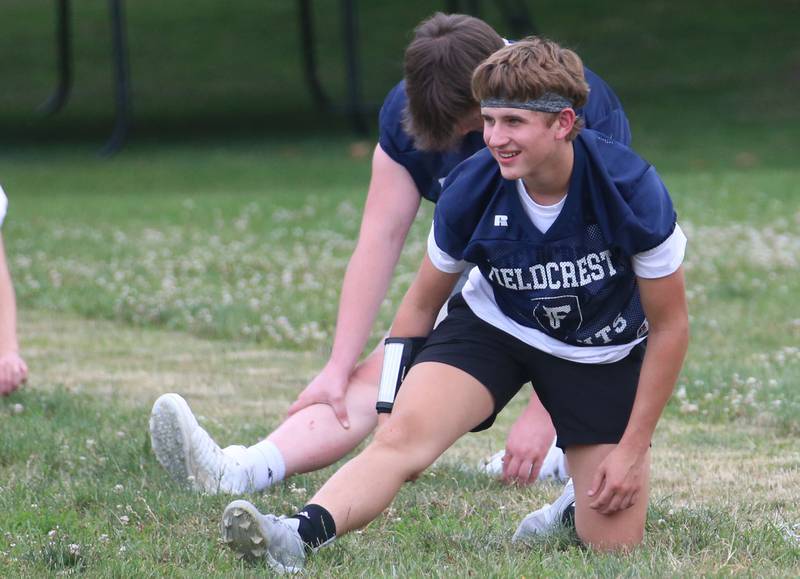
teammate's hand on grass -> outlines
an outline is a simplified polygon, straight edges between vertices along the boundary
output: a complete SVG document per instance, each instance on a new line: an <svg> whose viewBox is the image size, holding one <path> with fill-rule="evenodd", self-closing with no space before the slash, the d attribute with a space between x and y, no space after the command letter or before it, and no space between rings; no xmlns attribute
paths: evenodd
<svg viewBox="0 0 800 579"><path fill-rule="evenodd" d="M307 407L314 404L327 404L331 407L341 425L346 429L350 427L349 419L345 402L345 395L350 374L326 367L309 384L299 395L297 399L289 408L288 412L290 416Z"/></svg>
<svg viewBox="0 0 800 579"><path fill-rule="evenodd" d="M555 436L555 432L548 414L542 408L529 405L514 423L506 441L505 455L503 461L503 480L508 484L528 485L536 481L543 463Z"/></svg>
<svg viewBox="0 0 800 579"><path fill-rule="evenodd" d="M588 494L593 500L589 503L589 507L604 515L609 515L628 508L635 504L646 476L646 449L643 451L618 445L598 466L593 478Z"/></svg>
<svg viewBox="0 0 800 579"><path fill-rule="evenodd" d="M15 391L19 386L27 380L28 370L26 363L17 352L9 352L4 354L0 355L0 392L3 396L8 395Z"/></svg>

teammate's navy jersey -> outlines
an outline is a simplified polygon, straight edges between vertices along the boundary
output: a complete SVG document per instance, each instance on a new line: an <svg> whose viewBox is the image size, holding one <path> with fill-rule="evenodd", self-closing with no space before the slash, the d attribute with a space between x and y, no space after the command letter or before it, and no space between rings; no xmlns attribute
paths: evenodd
<svg viewBox="0 0 800 579"><path fill-rule="evenodd" d="M676 227L676 216L668 192L653 167L626 147L595 131L583 130L574 142L574 165L564 206L553 224L543 233L535 226L523 208L516 182L504 180L489 150L482 150L458 166L445 181L443 192L436 208L432 233L436 248L454 263L463 261L477 265L480 275L473 269L464 298L472 285L486 287L482 298L479 287L466 302L483 300L522 328L531 328L559 342L577 347L627 345L641 340L647 334L647 324L640 300L632 258L656 247L671 237Z"/></svg>
<svg viewBox="0 0 800 579"><path fill-rule="evenodd" d="M405 84L402 80L388 94L381 109L379 119L379 144L387 155L406 169L412 177L421 196L435 203L441 192L441 182L455 166L481 149L485 147L482 133L477 131L468 133L456 150L445 152L426 152L416 148L412 137L405 132L402 121L407 102ZM591 89L587 104L576 112L583 117L587 127L601 132L626 145L630 145L631 135L628 121L618 97L604 81L589 69L585 68L585 77Z"/></svg>

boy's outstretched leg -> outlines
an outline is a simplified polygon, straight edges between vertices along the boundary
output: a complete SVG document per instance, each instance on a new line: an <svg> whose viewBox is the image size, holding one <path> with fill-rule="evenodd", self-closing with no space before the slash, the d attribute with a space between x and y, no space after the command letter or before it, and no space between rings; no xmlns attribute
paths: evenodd
<svg viewBox="0 0 800 579"><path fill-rule="evenodd" d="M305 546L298 532L299 520L295 518L277 517L273 515L262 515L253 504L243 500L236 500L229 504L224 511L221 524L222 541L248 561L264 558L271 568L281 573L295 573L302 570L305 560Z"/></svg>
<svg viewBox="0 0 800 579"><path fill-rule="evenodd" d="M230 504L224 513L222 525L223 541L235 550L252 555L255 546L262 546L270 556L265 559L276 568L270 557L280 565L297 567L295 550L277 547L285 542L286 529L292 519L297 520L296 537L300 537L307 549L314 549L337 536L362 527L378 516L391 502L404 482L416 477L461 436L486 419L493 412L494 402L488 390L471 376L460 370L440 363L426 362L414 366L401 388L391 417L378 431L369 446L361 453L342 467L313 497L306 507L289 519L277 519L245 507L238 501ZM240 519L247 528L247 540L237 539L243 533L239 530L232 530ZM266 520L288 521L286 523L265 524ZM288 544L296 544L293 538Z"/></svg>

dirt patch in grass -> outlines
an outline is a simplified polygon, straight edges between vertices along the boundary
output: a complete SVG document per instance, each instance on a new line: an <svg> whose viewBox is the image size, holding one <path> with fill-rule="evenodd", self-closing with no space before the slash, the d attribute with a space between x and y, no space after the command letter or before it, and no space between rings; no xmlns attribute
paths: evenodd
<svg viewBox="0 0 800 579"><path fill-rule="evenodd" d="M19 318L23 352L30 367L29 387L46 389L61 386L67 389L108 397L147 407L163 392L178 392L189 399L195 412L221 418L234 415L281 415L300 390L321 366L323 360L312 354L259 348L251 344L204 340L182 333L131 327L116 323L34 311L24 311ZM247 403L237 404L225 403L238 399Z"/></svg>

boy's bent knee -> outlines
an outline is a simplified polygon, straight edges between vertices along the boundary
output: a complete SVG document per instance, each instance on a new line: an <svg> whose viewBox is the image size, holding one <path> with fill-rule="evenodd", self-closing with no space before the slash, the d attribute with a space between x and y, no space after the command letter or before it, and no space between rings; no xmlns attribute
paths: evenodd
<svg viewBox="0 0 800 579"><path fill-rule="evenodd" d="M414 429L403 421L391 420L377 430L369 449L370 452L378 453L391 460L401 468L406 478L412 480L419 476L436 457L430 457L430 452L414 433Z"/></svg>
<svg viewBox="0 0 800 579"><path fill-rule="evenodd" d="M582 525L576 519L576 529L579 540L593 550L601 552L628 552L634 549L642 543L644 536L644 524L628 523L622 526L613 524L609 521L609 525Z"/></svg>

